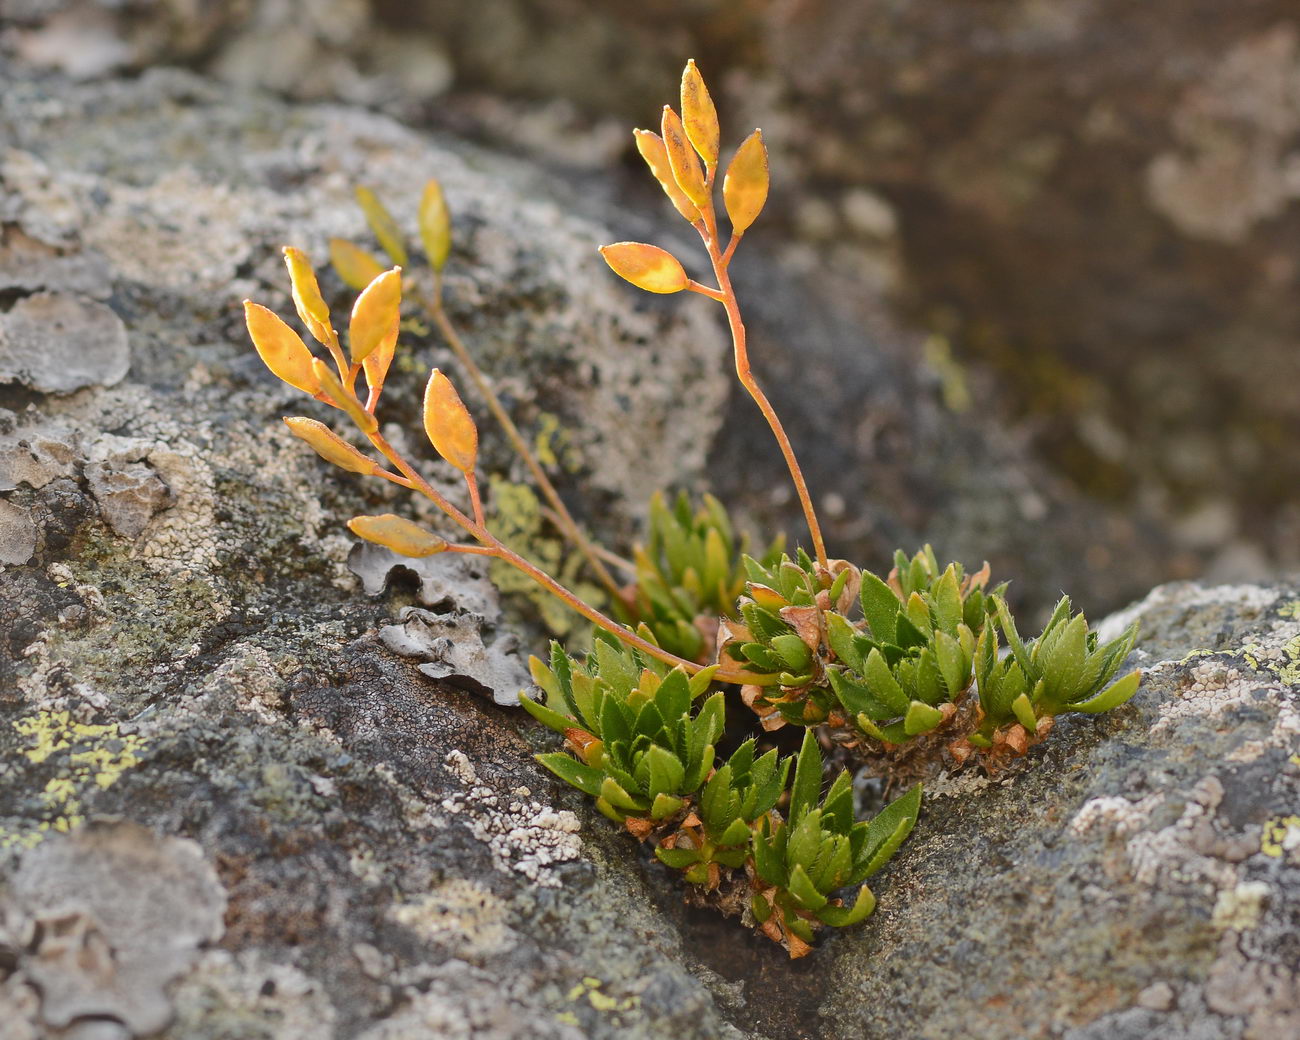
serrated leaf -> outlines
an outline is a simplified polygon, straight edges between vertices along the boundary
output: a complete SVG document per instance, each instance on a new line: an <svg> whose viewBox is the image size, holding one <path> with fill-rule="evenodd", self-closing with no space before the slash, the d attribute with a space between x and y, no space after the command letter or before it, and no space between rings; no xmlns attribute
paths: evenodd
<svg viewBox="0 0 1300 1040"><path fill-rule="evenodd" d="M796 761L794 780L791 789L788 817L791 828L796 827L803 816L817 805L821 791L822 763L821 751L813 731L809 729L805 731L800 752Z"/></svg>
<svg viewBox="0 0 1300 1040"><path fill-rule="evenodd" d="M665 722L669 724L678 719L687 716L690 710L691 700L689 681L685 671L679 666L671 671L661 682L653 698Z"/></svg>
<svg viewBox="0 0 1300 1040"><path fill-rule="evenodd" d="M943 721L944 715L940 710L920 701L912 701L904 718L904 730L907 736L914 736L931 731Z"/></svg>
<svg viewBox="0 0 1300 1040"><path fill-rule="evenodd" d="M605 776L601 782L599 795L616 808L626 812L644 812L648 807L648 800L635 797L624 787L609 776Z"/></svg>
<svg viewBox="0 0 1300 1040"><path fill-rule="evenodd" d="M634 776L651 798L661 793L673 794L680 790L685 776L685 766L673 753L658 745L653 745L644 755L634 771Z"/></svg>
<svg viewBox="0 0 1300 1040"><path fill-rule="evenodd" d="M867 826L862 858L864 862L859 872L861 878L870 877L884 866L915 825L920 809L922 794L921 784L916 784L904 795L894 801L873 818Z"/></svg>
<svg viewBox="0 0 1300 1040"><path fill-rule="evenodd" d="M797 863L791 868L787 889L794 898L806 909L812 911L819 910L827 904L828 898L819 892L802 865Z"/></svg>
<svg viewBox="0 0 1300 1040"><path fill-rule="evenodd" d="M868 655L863 673L868 685L874 694L890 712L889 717L904 715L908 709L910 700L878 649L873 648Z"/></svg>
<svg viewBox="0 0 1300 1040"><path fill-rule="evenodd" d="M715 838L716 843L723 846L744 844L748 843L751 827L745 820L737 818L730 823L722 833Z"/></svg>
<svg viewBox="0 0 1300 1040"><path fill-rule="evenodd" d="M1068 706L1071 710L1089 713L1101 713L1115 708L1129 700L1138 691L1141 675L1140 671L1133 671L1117 681L1098 695L1088 700Z"/></svg>
<svg viewBox="0 0 1300 1040"><path fill-rule="evenodd" d="M875 897L867 886L862 885L851 907L843 907L825 906L816 912L816 916L825 924L832 927L846 927L860 922L872 913L876 904Z"/></svg>
<svg viewBox="0 0 1300 1040"><path fill-rule="evenodd" d="M961 597L955 564L948 567L935 585L931 594L932 609L937 630L956 636L957 625L961 623L963 618Z"/></svg>
<svg viewBox="0 0 1300 1040"><path fill-rule="evenodd" d="M685 803L683 799L661 792L655 796L651 806L651 818L657 821L667 818L680 810Z"/></svg>
<svg viewBox="0 0 1300 1040"><path fill-rule="evenodd" d="M857 633L849 621L838 613L828 612L825 616L826 620L827 642L838 659L860 674L865 660L857 645Z"/></svg>
<svg viewBox="0 0 1300 1040"><path fill-rule="evenodd" d="M771 641L771 646L780 656L784 665L792 672L803 672L811 666L813 659L812 652L804 641L795 632L775 636Z"/></svg>
<svg viewBox="0 0 1300 1040"><path fill-rule="evenodd" d="M1000 626L1021 671L1025 674L1026 678L1034 672L1030 656L1019 634L1008 606L1003 598L999 596L994 598Z"/></svg>
<svg viewBox="0 0 1300 1040"><path fill-rule="evenodd" d="M655 849L655 856L667 866L672 869L683 869L702 860L702 856L700 850L679 848L669 849L660 846Z"/></svg>
<svg viewBox="0 0 1300 1040"><path fill-rule="evenodd" d="M934 653L944 684L948 700L954 701L970 682L970 663L957 639L942 630L937 630L935 636Z"/></svg>
<svg viewBox="0 0 1300 1040"><path fill-rule="evenodd" d="M574 720L563 715L521 693L519 700L522 707L534 718L552 730L561 733L574 726Z"/></svg>

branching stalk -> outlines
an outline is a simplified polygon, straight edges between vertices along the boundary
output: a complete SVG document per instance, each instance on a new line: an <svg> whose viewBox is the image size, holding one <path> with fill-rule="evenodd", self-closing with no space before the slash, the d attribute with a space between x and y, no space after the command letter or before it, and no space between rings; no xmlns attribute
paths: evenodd
<svg viewBox="0 0 1300 1040"><path fill-rule="evenodd" d="M617 603L624 599L624 591L602 561L596 547L580 528L483 372L477 364L445 311L442 300L442 278L440 272L435 272L433 294L419 297L427 313L437 327L516 452L525 464L539 490L551 508L554 520L560 530L582 554L593 573Z"/></svg>

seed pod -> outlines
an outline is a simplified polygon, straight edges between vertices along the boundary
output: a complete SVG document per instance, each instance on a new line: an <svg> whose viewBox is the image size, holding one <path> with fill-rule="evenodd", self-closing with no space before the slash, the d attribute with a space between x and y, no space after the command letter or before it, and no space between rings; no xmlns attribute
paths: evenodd
<svg viewBox="0 0 1300 1040"><path fill-rule="evenodd" d="M378 275L358 297L352 310L349 329L349 346L353 363L361 362L383 345L391 352L398 336L401 296L401 269L395 267Z"/></svg>
<svg viewBox="0 0 1300 1040"><path fill-rule="evenodd" d="M676 209L687 221L693 223L699 219L699 210L682 191L674 179L662 138L655 132L637 129L633 131L638 150L653 174Z"/></svg>
<svg viewBox="0 0 1300 1040"><path fill-rule="evenodd" d="M440 184L436 179L431 179L425 184L419 208L418 219L420 234L428 261L435 272L441 271L449 255L451 244L451 225L449 213Z"/></svg>
<svg viewBox="0 0 1300 1040"><path fill-rule="evenodd" d="M345 284L358 291L364 290L384 269L381 263L369 252L344 239L331 237L329 244L331 263L336 273Z"/></svg>
<svg viewBox="0 0 1300 1040"><path fill-rule="evenodd" d="M363 361L363 369L365 373L367 384L372 394L377 394L381 391L395 354L396 339L389 341L384 341L369 355Z"/></svg>
<svg viewBox="0 0 1300 1040"><path fill-rule="evenodd" d="M467 476L474 471L478 447L477 429L471 416L451 382L441 371L435 368L431 371L424 398L423 416L426 433L431 443L440 456Z"/></svg>
<svg viewBox="0 0 1300 1040"><path fill-rule="evenodd" d="M723 188L724 203L735 234L743 234L759 215L766 201L769 185L768 158L761 131L756 129L739 147L726 172Z"/></svg>
<svg viewBox="0 0 1300 1040"><path fill-rule="evenodd" d="M298 315L316 340L327 345L331 342L333 333L328 306L322 298L313 268L305 253L293 247L284 247L283 252L291 280L292 296Z"/></svg>
<svg viewBox="0 0 1300 1040"><path fill-rule="evenodd" d="M681 264L673 255L658 247L643 243L622 242L600 247L600 253L614 272L641 289L660 294L674 293L687 288L689 280Z"/></svg>
<svg viewBox="0 0 1300 1040"><path fill-rule="evenodd" d="M309 394L316 395L320 390L320 383L313 370L313 356L300 337L272 311L245 299L244 304L247 329L256 349L265 364L281 380Z"/></svg>
<svg viewBox="0 0 1300 1040"><path fill-rule="evenodd" d="M363 186L358 186L355 191L357 200L370 227L381 247L397 267L406 267L408 262L402 234L395 220L372 190Z"/></svg>
<svg viewBox="0 0 1300 1040"><path fill-rule="evenodd" d="M686 64L681 83L681 98L682 120L687 137L709 170L716 166L719 158L720 130L716 109L700 72L692 59Z"/></svg>
<svg viewBox="0 0 1300 1040"><path fill-rule="evenodd" d="M378 429L378 424L375 418L362 407L353 394L348 392L328 365L320 359L312 359L312 371L318 381L319 391L329 403L343 410L364 433L371 433Z"/></svg>
<svg viewBox="0 0 1300 1040"><path fill-rule="evenodd" d="M379 515L364 515L355 517L348 521L348 526L353 533L366 540L408 557L425 557L445 551L450 547L446 540L410 521L390 513Z"/></svg>
<svg viewBox="0 0 1300 1040"><path fill-rule="evenodd" d="M379 464L346 442L323 423L307 417L286 417L284 421L294 435L306 442L325 460L347 471L369 475L379 472Z"/></svg>
<svg viewBox="0 0 1300 1040"><path fill-rule="evenodd" d="M673 178L686 196L701 210L706 210L710 202L710 196L699 160L687 141L684 128L680 118L670 106L665 106L663 111L661 133Z"/></svg>

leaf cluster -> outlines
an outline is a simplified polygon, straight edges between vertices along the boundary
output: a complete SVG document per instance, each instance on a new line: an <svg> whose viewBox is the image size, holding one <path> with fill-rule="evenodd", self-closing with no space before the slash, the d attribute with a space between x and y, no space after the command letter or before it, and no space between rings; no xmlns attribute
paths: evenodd
<svg viewBox="0 0 1300 1040"><path fill-rule="evenodd" d="M660 491L651 498L646 541L634 549L635 578L627 620L645 624L661 647L688 660L704 662L713 655L718 618L731 615L747 579L741 556L749 550L749 537L743 533L738 537L726 509L714 496L705 494L701 505L693 510L689 496L682 492L671 506ZM776 538L761 558L765 564L776 561L784 538Z"/></svg>

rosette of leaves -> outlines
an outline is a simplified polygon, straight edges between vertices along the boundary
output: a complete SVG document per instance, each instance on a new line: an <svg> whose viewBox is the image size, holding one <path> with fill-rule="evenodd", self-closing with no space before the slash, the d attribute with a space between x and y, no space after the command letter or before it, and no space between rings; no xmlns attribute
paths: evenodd
<svg viewBox="0 0 1300 1040"><path fill-rule="evenodd" d="M863 882L886 864L914 826L920 809L921 787L917 784L868 822L854 820L852 785L848 771L841 771L819 804L823 760L814 734L808 730L799 753L786 821L768 815L758 824L752 843L754 874L751 910L763 933L784 944L793 959L809 952L815 929L820 924L841 928L861 921L874 910L875 897ZM849 902L833 897L836 890L860 884Z"/></svg>
<svg viewBox="0 0 1300 1040"><path fill-rule="evenodd" d="M707 698L696 713L692 704L708 690L715 669L709 668L689 677L681 666L671 669L639 652L598 637L592 653L582 662L571 659L558 644L552 644L549 667L534 656L529 662L535 682L546 694L545 705L521 696L523 707L542 723L565 736L568 751L538 755L538 761L562 779L595 799L598 810L642 839L683 811L707 779L715 761L715 743L724 728L724 700L720 691Z"/></svg>
<svg viewBox="0 0 1300 1040"><path fill-rule="evenodd" d="M1137 641L1138 629L1136 622L1114 639L1102 644L1082 613L1072 615L1070 598L1062 596L1041 635L1027 645L1020 636L1004 598L994 596L998 626L988 624L980 636L976 651L975 667L981 717L980 727L967 738L969 745L1003 754L1021 754L1047 735L1057 714L1074 711L1093 714L1109 711L1130 699L1139 687L1140 673L1137 669L1112 682ZM1000 657L997 627L1004 633L1011 653Z"/></svg>
<svg viewBox="0 0 1300 1040"><path fill-rule="evenodd" d="M656 856L669 867L683 871L686 880L712 891L718 887L722 868L735 869L741 867L749 855L754 828L775 806L787 785L792 758L778 759L775 748L755 759L756 741L752 738L742 744L723 765L716 769L701 791L696 808L683 822L678 830L663 840L656 849Z"/></svg>
<svg viewBox="0 0 1300 1040"><path fill-rule="evenodd" d="M700 506L693 510L689 498L683 491L670 508L661 491L651 498L647 541L634 550L636 577L630 615L650 629L659 645L683 658L703 662L713 655L719 617L732 616L745 583L746 573L741 557L750 548L747 535L738 538L726 510L716 498L706 493ZM766 566L777 561L783 540L777 537L761 559Z"/></svg>
<svg viewBox="0 0 1300 1040"><path fill-rule="evenodd" d="M909 561L901 552L896 557L897 565L887 581L867 571L862 576L860 597L863 619L858 625L835 613L827 616L827 640L838 663L827 668L827 677L839 706L860 732L886 744L897 745L938 728L954 716L971 683L977 638L987 627L992 599L983 592L988 579L988 567L969 577L956 562L940 570L929 545Z"/></svg>
<svg viewBox="0 0 1300 1040"><path fill-rule="evenodd" d="M857 593L858 570L843 561L832 561L823 569L800 548L794 560L784 553L776 562L766 563L743 557L748 579L737 605L738 621L723 619L719 632L719 652L765 680L744 685L741 693L746 704L759 715L763 728L773 731L788 723L812 726L826 721L835 703L824 669L830 653L826 643L827 617L833 611L848 611Z"/></svg>

